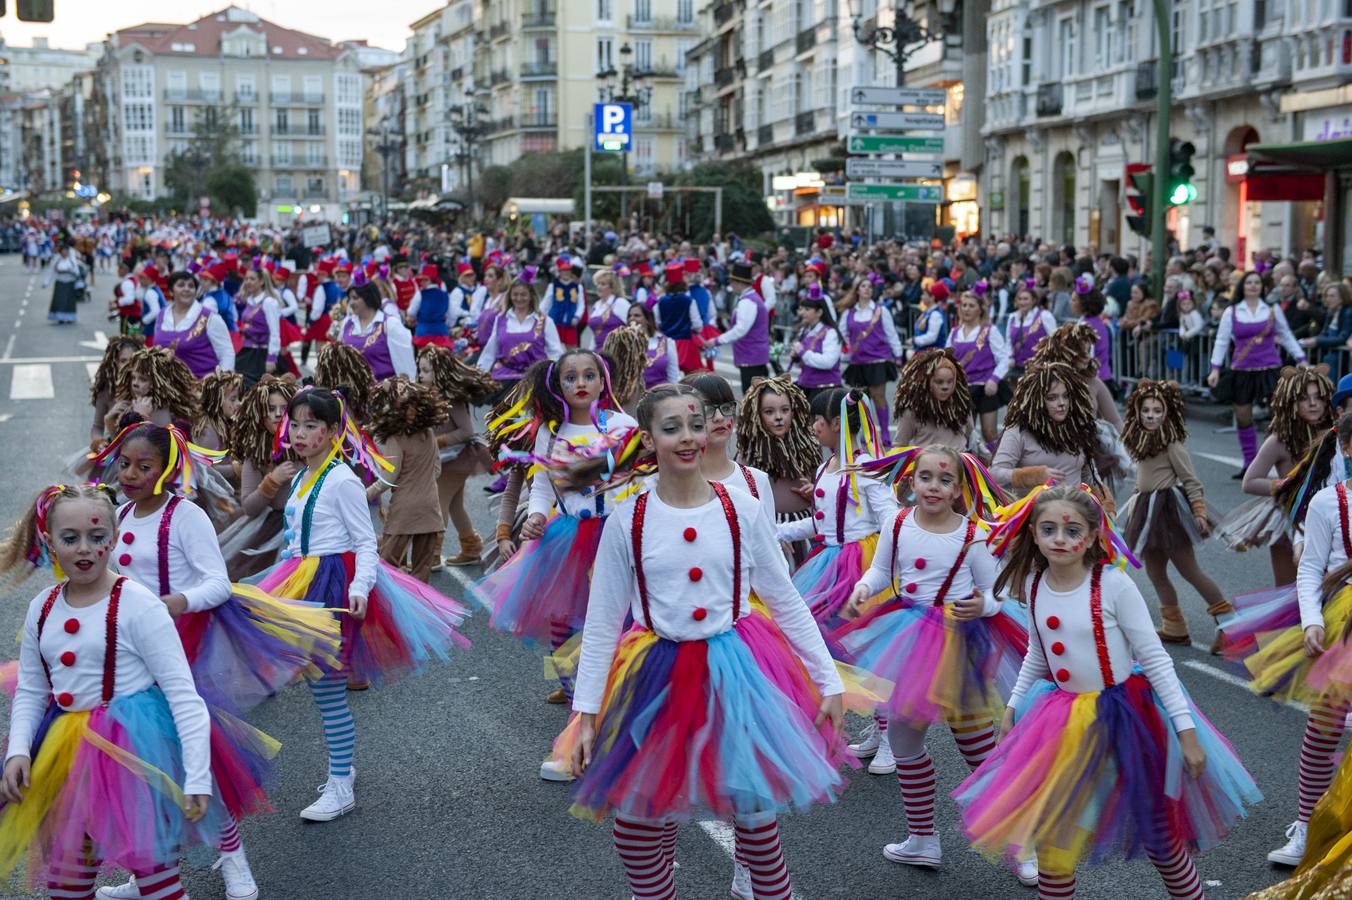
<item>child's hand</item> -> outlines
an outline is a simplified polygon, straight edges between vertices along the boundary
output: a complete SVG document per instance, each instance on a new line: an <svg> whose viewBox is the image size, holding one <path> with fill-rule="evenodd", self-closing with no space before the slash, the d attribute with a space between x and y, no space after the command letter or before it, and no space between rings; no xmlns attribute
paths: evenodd
<svg viewBox="0 0 1352 900"><path fill-rule="evenodd" d="M162 596L161 599L167 608L172 617L177 618L187 611L187 599L182 593Z"/></svg>
<svg viewBox="0 0 1352 900"><path fill-rule="evenodd" d="M953 612L954 618L960 621L970 621L980 618L984 609L984 595L977 589L970 598L954 601L951 605Z"/></svg>
<svg viewBox="0 0 1352 900"><path fill-rule="evenodd" d="M367 612L368 600L367 596L357 593L349 594L349 611L354 618L358 620L364 619Z"/></svg>
<svg viewBox="0 0 1352 900"><path fill-rule="evenodd" d="M1304 630L1304 649L1307 656L1312 658L1320 656L1326 649L1325 643L1326 635L1323 626L1311 625Z"/></svg>
<svg viewBox="0 0 1352 900"><path fill-rule="evenodd" d="M852 591L845 607L846 614L848 618L853 618L858 616L862 611L862 605L868 600L871 595L867 586L862 583L858 583Z"/></svg>
<svg viewBox="0 0 1352 900"><path fill-rule="evenodd" d="M501 559L504 563L516 553L516 545L509 539L497 541L497 547Z"/></svg>
<svg viewBox="0 0 1352 900"><path fill-rule="evenodd" d="M1200 778L1205 771L1207 760L1206 754L1197 738L1195 729L1190 729L1178 732L1178 737L1182 752L1185 770L1192 778Z"/></svg>
<svg viewBox="0 0 1352 900"><path fill-rule="evenodd" d="M580 717L578 742L573 751L571 763L573 775L580 778L586 771L590 763L595 739L595 714L583 713Z"/></svg>
<svg viewBox="0 0 1352 900"><path fill-rule="evenodd" d="M1205 516L1194 516L1195 525L1199 533L1202 537L1206 537L1210 535L1211 527L1209 522Z"/></svg>
<svg viewBox="0 0 1352 900"><path fill-rule="evenodd" d="M288 460L280 463L275 466L271 473L277 482L284 485L292 480L298 470L298 463L294 461Z"/></svg>
<svg viewBox="0 0 1352 900"><path fill-rule="evenodd" d="M817 715L814 721L814 727L819 727L825 722L829 723L830 728L833 733L838 733L841 729L844 715L843 694L834 694L823 698Z"/></svg>
<svg viewBox="0 0 1352 900"><path fill-rule="evenodd" d="M144 418L149 419L153 411L153 404L151 398L147 397L139 397L132 401L132 410Z"/></svg>
<svg viewBox="0 0 1352 900"><path fill-rule="evenodd" d="M186 818L191 822L197 822L203 819L207 812L210 799L210 795L186 795L184 809Z"/></svg>
<svg viewBox="0 0 1352 900"><path fill-rule="evenodd" d="M542 535L544 530L545 516L540 513L534 513L529 516L522 526L520 534L523 541L527 541L539 539Z"/></svg>
<svg viewBox="0 0 1352 900"><path fill-rule="evenodd" d="M16 756L9 759L4 766L3 776L0 780L0 799L13 803L22 803L23 795L22 790L30 786L31 762L28 756Z"/></svg>
<svg viewBox="0 0 1352 900"><path fill-rule="evenodd" d="M812 482L805 478L801 478L798 483L791 489L793 493L797 495L805 501L811 502L813 490Z"/></svg>
<svg viewBox="0 0 1352 900"><path fill-rule="evenodd" d="M1014 727L1015 721L1014 709L1007 707L1002 718L999 728L997 740L1002 741Z"/></svg>

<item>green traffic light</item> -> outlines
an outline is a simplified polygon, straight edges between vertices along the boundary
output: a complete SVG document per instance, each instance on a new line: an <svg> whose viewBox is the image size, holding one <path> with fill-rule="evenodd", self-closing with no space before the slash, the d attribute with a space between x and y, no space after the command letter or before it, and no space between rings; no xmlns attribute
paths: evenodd
<svg viewBox="0 0 1352 900"><path fill-rule="evenodd" d="M1197 195L1196 188L1188 182L1181 182L1172 186L1169 194L1168 201L1171 206L1178 206L1185 205L1195 200Z"/></svg>

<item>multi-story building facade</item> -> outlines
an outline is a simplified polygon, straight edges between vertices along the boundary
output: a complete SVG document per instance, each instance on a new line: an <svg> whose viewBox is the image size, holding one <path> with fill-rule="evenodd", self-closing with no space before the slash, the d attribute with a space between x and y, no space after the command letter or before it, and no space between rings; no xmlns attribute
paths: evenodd
<svg viewBox="0 0 1352 900"><path fill-rule="evenodd" d="M363 81L358 50L277 25L233 5L186 25L145 24L111 34L99 63L100 93L108 152L110 189L149 200L165 193L164 172L169 155L187 149L199 122L210 128L228 118L239 130L241 159L256 172L260 218L281 222L301 212L333 218L360 189L363 160Z"/></svg>
<svg viewBox="0 0 1352 900"><path fill-rule="evenodd" d="M362 174L366 207L373 211L380 208L375 200L378 196L383 201L387 192L397 195L408 181L405 165L405 92L404 63L400 61L368 72L364 119L367 127Z"/></svg>
<svg viewBox="0 0 1352 900"><path fill-rule="evenodd" d="M47 38L35 38L31 47L9 46L0 36L0 94L23 94L46 88L55 90L62 87L80 72L93 69L102 55L103 45L99 42L87 44L83 50L69 50L50 47Z"/></svg>

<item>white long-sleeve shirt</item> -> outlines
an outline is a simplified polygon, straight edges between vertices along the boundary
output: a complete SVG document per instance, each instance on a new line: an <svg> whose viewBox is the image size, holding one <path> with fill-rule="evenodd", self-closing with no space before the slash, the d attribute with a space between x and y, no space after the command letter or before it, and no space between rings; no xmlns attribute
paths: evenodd
<svg viewBox="0 0 1352 900"><path fill-rule="evenodd" d="M19 654L18 681L11 710L8 758L28 755L50 697L69 693L73 699L68 710L91 710L101 705L106 651L108 596L87 607L75 608L66 603L64 592L57 598L45 622L39 648L37 623L51 587L39 592L29 604ZM128 578L121 589L116 632L114 696L130 696L158 684L168 703L182 749L185 778L182 791L189 795L209 795L213 792L210 765L210 723L205 703L198 694L177 630L167 609L156 594ZM73 664L66 666L63 654L74 653ZM45 658L50 674L50 683L42 665Z"/></svg>
<svg viewBox="0 0 1352 900"><path fill-rule="evenodd" d="M524 334L534 330L538 316L544 313L529 313L524 320L520 320L514 310L509 310L504 314L505 320L504 330L508 334ZM557 359L563 354L563 348L554 322L545 315L543 329L546 352L549 359ZM491 371L498 354L497 331L494 327L485 343L476 364L482 371Z"/></svg>
<svg viewBox="0 0 1352 900"><path fill-rule="evenodd" d="M844 525L844 543L856 542L889 526L899 509L899 505L891 489L880 482L862 475L856 475L860 502L856 507L850 488L846 486ZM777 525L779 540L787 542L805 540L820 532L828 546L840 544L836 529L839 489L841 482L850 476L842 471L827 472L825 464L819 469L813 488L813 514L809 517Z"/></svg>
<svg viewBox="0 0 1352 900"><path fill-rule="evenodd" d="M732 628L733 547L724 508L716 496L697 508L677 509L664 504L653 489L648 494L642 543L642 561L652 621L645 620L637 585L632 539L635 502L626 502L607 519L594 565L573 707L579 713L598 713L603 697L608 672L627 613L662 637L676 641L706 640ZM753 590L769 608L774 619L824 697L844 692L841 680L808 608L791 582L772 528L755 499L741 491L729 491L741 537L740 607L744 616L749 610L748 594Z"/></svg>
<svg viewBox="0 0 1352 900"><path fill-rule="evenodd" d="M348 591L350 595L368 595L375 582L378 560L375 535L365 489L360 479L347 465L340 463L331 470L320 487L311 522L308 551L310 556L324 556L353 552L355 557L354 573ZM304 512L314 490L299 498L295 493L309 478L311 473L303 471L296 482L283 510L292 536L286 548L298 558L302 551L302 528Z"/></svg>
<svg viewBox="0 0 1352 900"><path fill-rule="evenodd" d="M926 313L925 322L925 329L916 333L913 338L913 343L916 349L925 349L937 346L947 312L942 309L933 307Z"/></svg>
<svg viewBox="0 0 1352 900"><path fill-rule="evenodd" d="M992 324L987 335L987 341L995 360L995 368L992 377L997 380L1003 379L1008 372L1011 364L1010 348L1004 334ZM947 347L953 349L955 341L960 340L969 344L975 341L981 329L985 326L979 324L970 328L959 325L950 329Z"/></svg>
<svg viewBox="0 0 1352 900"><path fill-rule="evenodd" d="M213 525L206 512L190 500L180 500L170 520L168 550L169 593L181 593L187 601L187 610L192 613L214 608L229 600L231 584ZM119 571L158 595L160 590L159 567L159 529L169 506L168 501L157 511L142 518L135 514L134 503L126 503L119 509L120 533L114 560Z"/></svg>
<svg viewBox="0 0 1352 900"><path fill-rule="evenodd" d="M758 310L752 295L754 291L744 291L740 296L736 306L733 320L728 330L724 332L716 338L715 343L720 346L730 344L740 339L750 332L758 317ZM766 302L767 310L771 306Z"/></svg>
<svg viewBox="0 0 1352 900"><path fill-rule="evenodd" d="M967 520L962 520L954 531L943 533L930 532L921 527L913 510L903 522L898 542L893 541L895 518L882 528L877 549L870 566L858 583L867 586L869 596L874 596L888 588L895 577L894 588L899 596L920 603L932 603L956 562L967 534ZM944 598L945 605L968 598L979 588L984 598L982 617L996 616L1002 606L993 589L998 567L979 529Z"/></svg>
<svg viewBox="0 0 1352 900"><path fill-rule="evenodd" d="M458 284L449 290L448 324L454 326L459 320L464 319L472 323L477 323L478 317L487 298L487 290L482 284L468 290ZM416 315L410 306L410 316Z"/></svg>
<svg viewBox="0 0 1352 900"><path fill-rule="evenodd" d="M206 334L218 361L218 368L223 371L233 371L235 364L235 352L228 328L220 315L212 315L207 318ZM175 307L171 304L165 311L164 326L174 332L182 332L188 330L203 312L202 302L194 300L181 320L175 318Z"/></svg>
<svg viewBox="0 0 1352 900"><path fill-rule="evenodd" d="M865 302L860 302L843 314L840 324L840 329L848 341L848 322L851 318L864 321L871 320L876 310L876 303L872 300ZM903 349L891 314L886 310L882 310L879 320L885 338L894 358L901 358ZM843 358L849 361L851 355L843 353Z"/></svg>
<svg viewBox="0 0 1352 900"><path fill-rule="evenodd" d="M129 307L138 302L138 287L134 276L128 275L120 281L116 290L116 302L118 307Z"/></svg>
<svg viewBox="0 0 1352 900"><path fill-rule="evenodd" d="M288 287L284 286L277 292L280 299L279 305L281 316L294 318L298 313L300 308L298 299L295 293Z"/></svg>
<svg viewBox="0 0 1352 900"><path fill-rule="evenodd" d="M802 339L804 344L818 335L824 333L820 351L805 350L799 359L803 366L824 370L829 370L838 365L843 350L839 332L820 322L809 329Z"/></svg>
<svg viewBox="0 0 1352 900"><path fill-rule="evenodd" d="M356 316L349 314L348 319L352 324L350 333L359 336L367 334L378 324L384 324L384 332L392 366L396 375L405 375L411 380L416 379L416 365L411 333L397 315L383 311L374 314L371 320L364 326ZM345 322L344 331L348 328Z"/></svg>
<svg viewBox="0 0 1352 900"><path fill-rule="evenodd" d="M143 287L138 287L138 296L142 304L142 323L151 325L155 322L161 308L166 305L165 297L156 285L151 284Z"/></svg>
<svg viewBox="0 0 1352 900"><path fill-rule="evenodd" d="M1235 317L1245 323L1264 322L1271 316L1275 318L1274 329L1276 340L1291 356L1299 361L1306 361L1306 352L1295 338L1280 307L1265 303L1260 300L1252 310L1244 300L1227 308L1222 315L1215 340L1211 362L1212 368L1219 368L1226 364L1233 339Z"/></svg>
<svg viewBox="0 0 1352 900"><path fill-rule="evenodd" d="M542 471L533 476L527 514L548 515L557 504L561 514L578 516L584 509L594 512L598 495L584 496L575 491L556 489L547 473ZM595 442L601 432L590 423L580 425L564 422L552 434L546 426L538 430L534 450L536 456L563 461L574 457L569 445L578 448ZM637 427L637 421L623 412L604 411L606 433L611 434L617 431ZM604 507L608 512L612 507L611 499L602 493Z"/></svg>
<svg viewBox="0 0 1352 900"><path fill-rule="evenodd" d="M1298 567L1297 588L1302 629L1314 626L1325 627L1321 585L1326 575L1348 561L1340 519L1339 504L1336 487L1326 487L1317 492L1309 504L1304 522L1304 536L1305 548Z"/></svg>
<svg viewBox="0 0 1352 900"><path fill-rule="evenodd" d="M1034 683L1050 674L1060 689L1079 694L1104 690L1091 613L1091 573L1087 571L1083 580L1075 589L1064 593L1051 590L1044 575L1030 613L1030 645L1008 705L1016 707ZM1120 685L1131 676L1133 660L1138 661L1177 731L1194 728L1194 722L1170 656L1163 648L1142 595L1130 577L1116 568L1106 567L1102 571L1101 596L1104 636L1114 682Z"/></svg>
<svg viewBox="0 0 1352 900"><path fill-rule="evenodd" d="M261 305L264 317L269 330L269 335L266 349L268 361L274 361L280 351L281 345L280 316L281 318L280 305L276 299L265 294L260 294L245 298L245 310L241 311L239 322L240 331L247 337L251 329L243 313L249 308Z"/></svg>

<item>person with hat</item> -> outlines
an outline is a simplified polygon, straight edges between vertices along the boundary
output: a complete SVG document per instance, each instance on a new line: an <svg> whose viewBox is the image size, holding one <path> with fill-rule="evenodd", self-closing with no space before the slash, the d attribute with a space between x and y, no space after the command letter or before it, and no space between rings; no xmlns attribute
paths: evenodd
<svg viewBox="0 0 1352 900"><path fill-rule="evenodd" d="M286 350L293 344L302 341L303 335L297 321L300 309L300 305L294 290L289 286L294 272L281 263L274 264L270 262L263 267L271 280L278 299L280 309L281 347L289 370L294 364Z"/></svg>
<svg viewBox="0 0 1352 900"><path fill-rule="evenodd" d="M272 374L278 371L278 359L281 349L280 303L272 286L262 269L250 268L245 273L240 290L242 301L239 320L242 337L242 346L236 356L236 370L244 376L249 387L257 383L263 374Z"/></svg>
<svg viewBox="0 0 1352 900"><path fill-rule="evenodd" d="M655 281L656 274L649 259L643 259L633 268L638 280L633 292L633 302L644 306L650 309L654 307L656 303Z"/></svg>
<svg viewBox="0 0 1352 900"><path fill-rule="evenodd" d="M418 274L419 289L409 304L408 315L415 323L412 341L415 348L420 348L429 344L435 344L450 348L452 343L450 336L450 322L456 317L453 308L452 295L447 292L440 276L440 269L434 263L424 263Z"/></svg>
<svg viewBox="0 0 1352 900"><path fill-rule="evenodd" d="M546 288L541 304L541 309L555 324L561 342L568 348L578 347L578 330L586 324L586 303L585 290L578 280L584 267L581 259L563 254L556 260L556 276Z"/></svg>
<svg viewBox="0 0 1352 900"><path fill-rule="evenodd" d="M119 334L126 336L139 336L142 332L142 310L137 276L133 274L131 261L124 257L119 259L117 268L119 281L114 291L114 300L110 307L110 313L117 316L119 323Z"/></svg>
<svg viewBox="0 0 1352 900"><path fill-rule="evenodd" d="M223 282L226 277L226 266L217 260L202 268L197 274L200 289L199 300L207 307L212 309L219 315L229 331L233 334L237 334L237 317L233 299L224 289Z"/></svg>
<svg viewBox="0 0 1352 900"><path fill-rule="evenodd" d="M302 362L307 363L313 342L329 342L333 323L333 309L341 303L345 290L338 278L339 262L334 256L319 260L311 280L316 285L308 307L308 323L302 346ZM350 285L351 267L349 263L343 274Z"/></svg>
<svg viewBox="0 0 1352 900"><path fill-rule="evenodd" d="M656 301L654 311L658 329L669 338L676 341L690 340L702 329L702 322L695 302L685 290L685 275L684 264L679 260L673 260L664 265L662 292Z"/></svg>
<svg viewBox="0 0 1352 900"><path fill-rule="evenodd" d="M407 254L402 253L394 255L392 263L392 274L389 279L395 295L395 301L401 314L406 313L414 295L417 291L417 285L412 275L411 264Z"/></svg>
<svg viewBox="0 0 1352 900"><path fill-rule="evenodd" d="M456 265L457 285L449 292L449 319L451 327L456 327L458 322L476 323L488 298L488 289L483 285L478 284L478 275L472 263L461 262Z"/></svg>
<svg viewBox="0 0 1352 900"><path fill-rule="evenodd" d="M153 265L148 261L137 271L137 298L140 302L142 331L148 338L152 336L156 320L160 311L166 304L165 295L158 281L158 274Z"/></svg>
<svg viewBox="0 0 1352 900"><path fill-rule="evenodd" d="M755 377L769 377L769 350L770 344L769 307L765 300L752 286L755 275L750 264L738 262L730 266L729 277L732 290L739 294L729 329L709 343L713 347L731 344L733 348L734 364L739 368L742 393L748 392Z"/></svg>
<svg viewBox="0 0 1352 900"><path fill-rule="evenodd" d="M916 322L912 343L916 351L933 347L943 348L947 344L948 324L947 304L950 296L950 290L944 282L936 280L922 290L920 315Z"/></svg>
<svg viewBox="0 0 1352 900"><path fill-rule="evenodd" d="M695 305L702 323L696 334L706 343L716 340L719 333L717 327L713 324L714 312L712 298L702 279L702 265L697 257L686 257L683 261L684 276L686 289ZM692 339L677 342L679 364L682 371L688 373L703 370L712 372L712 360L705 357L692 334Z"/></svg>

